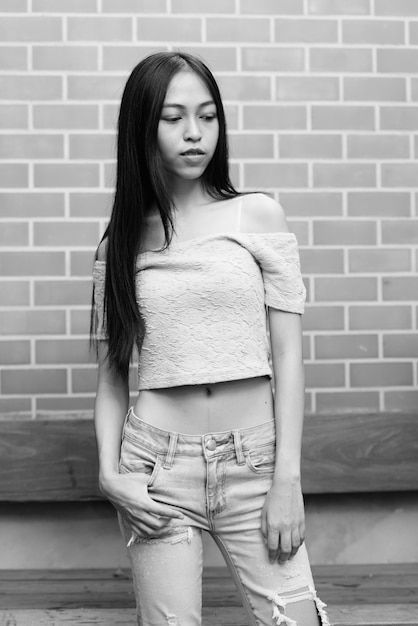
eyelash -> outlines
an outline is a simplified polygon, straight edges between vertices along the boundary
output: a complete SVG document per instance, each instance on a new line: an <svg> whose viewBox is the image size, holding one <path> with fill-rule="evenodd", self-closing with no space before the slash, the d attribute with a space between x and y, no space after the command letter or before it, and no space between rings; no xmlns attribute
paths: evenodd
<svg viewBox="0 0 418 626"><path fill-rule="evenodd" d="M200 116L203 120L208 122L216 119L216 114L206 114L208 115L204 115ZM173 117L167 118L169 117L163 117L162 120L170 123L174 123L182 119L181 117Z"/></svg>

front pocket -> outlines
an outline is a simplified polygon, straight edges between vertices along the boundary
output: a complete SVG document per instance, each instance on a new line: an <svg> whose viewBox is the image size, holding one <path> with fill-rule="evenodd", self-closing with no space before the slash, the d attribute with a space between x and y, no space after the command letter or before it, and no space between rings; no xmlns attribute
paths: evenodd
<svg viewBox="0 0 418 626"><path fill-rule="evenodd" d="M247 453L246 457L246 461L248 466L253 472L258 473L271 473L274 471L275 463L275 451L274 446L273 448L263 449L256 449Z"/></svg>
<svg viewBox="0 0 418 626"><path fill-rule="evenodd" d="M150 487L154 483L159 470L161 466L161 460L158 454L144 447L136 445L131 441L125 438L122 443L119 466L120 473L142 473L148 476L147 486Z"/></svg>

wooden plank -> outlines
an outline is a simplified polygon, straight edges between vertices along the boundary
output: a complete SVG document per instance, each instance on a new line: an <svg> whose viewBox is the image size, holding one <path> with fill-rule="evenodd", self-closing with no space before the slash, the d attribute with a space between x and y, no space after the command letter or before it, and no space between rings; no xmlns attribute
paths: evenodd
<svg viewBox="0 0 418 626"><path fill-rule="evenodd" d="M418 490L418 414L390 414L308 416L305 421L302 457L302 480L305 493L333 493ZM97 484L97 457L92 420L66 416L59 419L14 419L0 420L0 501L53 501L102 499Z"/></svg>

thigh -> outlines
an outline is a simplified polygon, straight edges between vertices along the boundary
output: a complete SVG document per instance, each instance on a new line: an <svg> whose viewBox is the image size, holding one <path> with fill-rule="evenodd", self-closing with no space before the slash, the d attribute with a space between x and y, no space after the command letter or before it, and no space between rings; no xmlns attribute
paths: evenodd
<svg viewBox="0 0 418 626"><path fill-rule="evenodd" d="M202 545L201 530L188 526L162 537L137 540L127 548L131 565L137 609L138 623L142 626L177 626L185 624L189 626L201 626L201 613ZM131 534L130 530L119 515L119 521L124 539L128 544Z"/></svg>

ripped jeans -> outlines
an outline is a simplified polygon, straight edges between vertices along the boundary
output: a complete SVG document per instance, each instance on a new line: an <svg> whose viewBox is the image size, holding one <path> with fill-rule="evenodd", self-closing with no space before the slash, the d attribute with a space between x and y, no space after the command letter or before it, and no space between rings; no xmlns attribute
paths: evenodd
<svg viewBox="0 0 418 626"><path fill-rule="evenodd" d="M287 615L287 605L304 600L313 600L322 626L330 626L323 604L316 595L305 546L301 547L292 559L282 564L269 562L267 549L260 528L260 516L266 495L271 485L275 454L275 426L273 421L254 427L232 431L210 433L200 436L165 431L150 425L139 418L130 409L125 422L121 447L120 472L143 472L148 474L148 491L153 500L170 505L183 513L184 519L172 519L167 526L167 533L155 538L135 536L121 516L120 523L128 547L137 606L138 624L142 626L201 626L202 530L209 532L220 549L235 580L251 626L305 626Z"/></svg>

